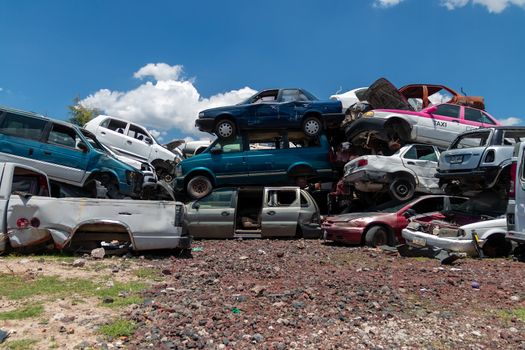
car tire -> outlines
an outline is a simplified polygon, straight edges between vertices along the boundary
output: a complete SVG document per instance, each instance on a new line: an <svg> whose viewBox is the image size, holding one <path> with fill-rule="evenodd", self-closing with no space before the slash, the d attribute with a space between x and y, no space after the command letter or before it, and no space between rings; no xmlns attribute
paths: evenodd
<svg viewBox="0 0 525 350"><path fill-rule="evenodd" d="M365 244L370 247L377 247L383 245L389 245L389 232L385 227L381 226L372 226L366 231L365 236Z"/></svg>
<svg viewBox="0 0 525 350"><path fill-rule="evenodd" d="M414 196L415 190L415 182L412 177L406 176L396 176L389 187L391 197L394 199L402 202L410 199Z"/></svg>
<svg viewBox="0 0 525 350"><path fill-rule="evenodd" d="M493 258L504 257L509 255L512 249L512 244L508 241L507 241L503 235L495 235L490 237L489 237L482 247L483 254L489 258Z"/></svg>
<svg viewBox="0 0 525 350"><path fill-rule="evenodd" d="M236 128L234 122L230 120L226 119L222 119L217 122L215 128L215 133L219 139L227 139L231 138L235 135L236 131Z"/></svg>
<svg viewBox="0 0 525 350"><path fill-rule="evenodd" d="M303 123L303 131L306 136L310 137L314 137L320 134L322 130L322 125L320 119L316 117L311 116L306 118Z"/></svg>
<svg viewBox="0 0 525 350"><path fill-rule="evenodd" d="M202 198L212 192L213 186L210 180L207 176L201 175L197 175L189 180L186 187L187 192L189 196L193 199L198 199Z"/></svg>

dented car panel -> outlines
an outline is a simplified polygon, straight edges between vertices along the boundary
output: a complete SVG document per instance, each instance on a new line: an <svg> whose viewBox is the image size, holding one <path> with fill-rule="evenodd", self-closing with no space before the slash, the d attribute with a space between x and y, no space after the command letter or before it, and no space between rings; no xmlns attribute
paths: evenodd
<svg viewBox="0 0 525 350"><path fill-rule="evenodd" d="M437 162L440 153L437 147L426 145L409 145L403 147L392 156L386 156L370 155L357 158L351 161L345 165L345 180L353 185L357 190L365 192L374 192L387 190L389 185L395 178L401 174L411 177L415 182L417 192L432 193L440 193L438 181L435 177Z"/></svg>

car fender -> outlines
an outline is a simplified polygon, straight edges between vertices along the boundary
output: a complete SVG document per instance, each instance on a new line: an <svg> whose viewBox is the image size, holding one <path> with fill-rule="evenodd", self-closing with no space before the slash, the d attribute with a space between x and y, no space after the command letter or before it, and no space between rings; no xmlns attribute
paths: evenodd
<svg viewBox="0 0 525 350"><path fill-rule="evenodd" d="M315 169L308 163L304 162L297 162L290 165L287 170L287 174L291 174L294 169L294 168L303 169L307 168L312 171L308 174L315 174L317 173ZM298 175L302 175L301 171L300 173L299 171Z"/></svg>
<svg viewBox="0 0 525 350"><path fill-rule="evenodd" d="M504 238L507 233L507 231L505 228L495 227L497 228L492 228L483 233L479 238L485 243L491 236L498 234L503 236ZM469 233L470 232L467 232L467 236Z"/></svg>
<svg viewBox="0 0 525 350"><path fill-rule="evenodd" d="M414 179L416 187L418 187L420 183L419 179L416 173L410 169L406 168L403 168L399 167L400 168L393 168L388 174L390 181L393 181L397 176L402 175L409 175Z"/></svg>

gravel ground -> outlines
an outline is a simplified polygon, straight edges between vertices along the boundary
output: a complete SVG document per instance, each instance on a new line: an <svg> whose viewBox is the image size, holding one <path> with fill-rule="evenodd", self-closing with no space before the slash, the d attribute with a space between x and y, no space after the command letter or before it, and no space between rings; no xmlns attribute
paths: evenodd
<svg viewBox="0 0 525 350"><path fill-rule="evenodd" d="M131 311L127 315L139 324L137 333L124 344L132 349L154 348L159 349L193 348L220 349L324 349L461 348L471 349L488 348L525 349L525 264L510 260L500 259L475 260L467 259L456 262L454 266L441 266L437 260L399 257L379 250L331 245L315 240L224 240L222 241L194 241L193 259L161 259L155 265L167 278L144 293L145 302Z"/></svg>

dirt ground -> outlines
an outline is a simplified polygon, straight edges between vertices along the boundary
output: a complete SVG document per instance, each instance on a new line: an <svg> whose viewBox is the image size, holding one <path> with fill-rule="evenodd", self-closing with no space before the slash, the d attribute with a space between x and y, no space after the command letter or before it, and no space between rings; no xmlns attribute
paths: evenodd
<svg viewBox="0 0 525 350"><path fill-rule="evenodd" d="M124 286L111 304L119 303L136 294L136 298L117 307L107 306L102 293L75 295L49 295L45 293L34 298L35 303L42 302L45 310L37 317L18 320L0 320L0 329L12 332L2 346L10 350L10 342L25 339L37 340L27 349L106 349L118 348L141 349L333 349L337 348L360 349L424 348L437 349L459 348L464 349L525 349L525 264L508 259L460 260L451 266L441 266L438 260L418 258L403 258L375 249L332 245L315 240L224 240L220 241L195 241L191 258L176 258L171 256L120 258L97 260L86 258L83 266L72 266L73 257L65 260L34 256L0 258L1 276L18 275L30 280L49 275L88 280L103 289L113 284ZM135 334L128 336L109 336L101 331L102 327L116 319L132 320ZM1 311L13 309L29 301L0 296ZM141 290L133 295L131 283L143 283Z"/></svg>

